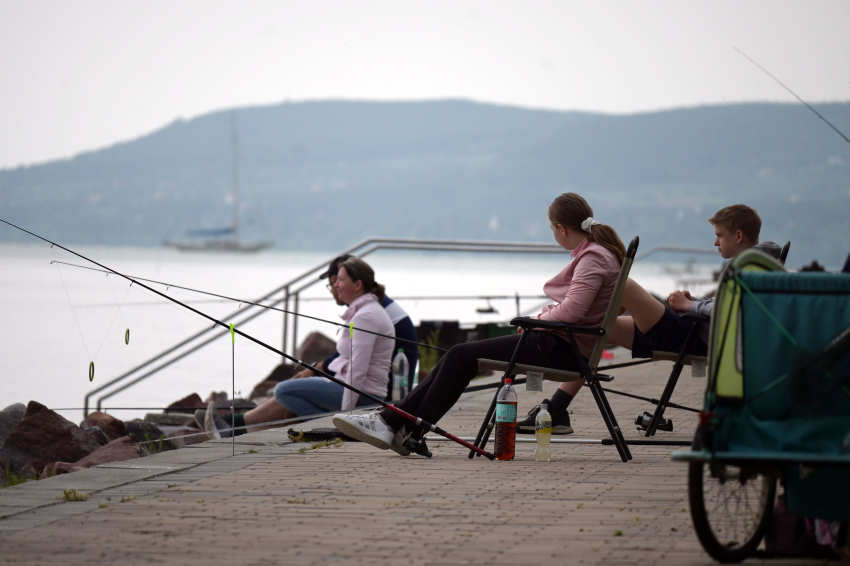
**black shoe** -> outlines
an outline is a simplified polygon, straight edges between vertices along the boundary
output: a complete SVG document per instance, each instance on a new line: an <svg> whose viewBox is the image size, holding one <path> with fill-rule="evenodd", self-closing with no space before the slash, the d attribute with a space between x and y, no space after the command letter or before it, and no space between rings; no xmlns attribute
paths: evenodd
<svg viewBox="0 0 850 566"><path fill-rule="evenodd" d="M565 435L571 434L574 432L570 424L569 416L567 413L561 414L550 411L552 422L552 434ZM540 405L535 405L528 413L526 418L516 423L516 432L520 434L534 434L536 417L540 410ZM544 399L542 403L549 404L549 399Z"/></svg>

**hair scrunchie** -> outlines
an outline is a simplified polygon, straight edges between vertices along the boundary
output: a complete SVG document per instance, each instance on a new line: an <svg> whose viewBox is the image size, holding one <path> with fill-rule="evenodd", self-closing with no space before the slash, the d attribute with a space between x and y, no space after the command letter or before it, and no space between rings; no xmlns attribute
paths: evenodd
<svg viewBox="0 0 850 566"><path fill-rule="evenodd" d="M592 226L603 224L596 220L591 217L590 216L580 224L582 230L589 233L591 230Z"/></svg>

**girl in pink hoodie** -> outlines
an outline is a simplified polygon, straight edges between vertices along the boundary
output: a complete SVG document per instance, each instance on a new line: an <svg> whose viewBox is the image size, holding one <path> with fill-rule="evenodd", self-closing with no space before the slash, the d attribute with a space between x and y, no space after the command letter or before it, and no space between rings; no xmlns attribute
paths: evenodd
<svg viewBox="0 0 850 566"><path fill-rule="evenodd" d="M614 288L626 250L614 229L593 219L593 211L584 198L574 193L564 193L549 206L548 216L555 240L572 255L572 261L543 286L544 293L555 303L544 308L537 318L594 326L600 326ZM477 359L482 358L509 362L520 336L515 335L456 345L449 350L425 379L397 404L399 408L431 423L436 423L456 402L477 371ZM391 449L406 456L409 452L402 444L409 423L386 409L366 415L336 415L333 422L343 433L384 449ZM580 368L565 334L533 329L518 357L517 363L574 371ZM566 408L573 396L560 388L548 406L553 418L553 426L569 426ZM578 348L585 359L590 356L594 340L591 336L577 335ZM556 416L565 418L556 423Z"/></svg>

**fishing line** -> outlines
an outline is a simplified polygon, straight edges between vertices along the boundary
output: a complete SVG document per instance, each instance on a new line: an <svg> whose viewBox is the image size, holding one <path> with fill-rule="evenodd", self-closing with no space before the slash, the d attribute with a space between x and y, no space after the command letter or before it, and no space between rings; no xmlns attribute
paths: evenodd
<svg viewBox="0 0 850 566"><path fill-rule="evenodd" d="M132 286L132 282L128 287L121 301L118 305L118 311L121 315L122 321L126 329L124 341L125 341L125 345L129 345L130 329L124 316L123 317L122 307L124 304L127 294ZM109 274L106 275L106 281L114 300L117 302L117 298L111 285L109 282L108 277ZM113 318L113 324L114 322L114 316ZM112 322L110 326L111 329Z"/></svg>
<svg viewBox="0 0 850 566"><path fill-rule="evenodd" d="M815 114L846 141L850 144L850 139L810 105L776 77L737 47L734 47L735 50L775 81Z"/></svg>
<svg viewBox="0 0 850 566"><path fill-rule="evenodd" d="M165 286L168 288L172 287L183 290L196 293L215 297L229 301L240 303L278 312L289 314L337 326L340 329L345 328L347 325L341 323L283 309L247 300L235 298L206 291L135 276L127 276L121 275L132 280L143 281ZM386 338L444 352L449 351L446 349L398 337L393 337L372 331L355 327L354 329L363 332ZM59 263L78 268L92 271L110 273L107 271L65 262L54 261L53 263Z"/></svg>
<svg viewBox="0 0 850 566"><path fill-rule="evenodd" d="M93 381L94 373L94 364L90 354L89 354L81 328L77 319L71 299L61 271L61 267L57 264L57 270L60 276L61 281L73 316L88 358L90 359L89 376L90 381ZM55 262L55 254L53 251L53 246L51 246L50 250Z"/></svg>
<svg viewBox="0 0 850 566"><path fill-rule="evenodd" d="M435 425L413 415L367 392L361 390L311 365L269 345L240 330L234 328L234 333L268 349L304 368L309 369L317 375L324 377L345 388L380 405L386 410L414 424L419 430L435 433L450 439L480 455L484 456L490 460L496 460L494 455L454 435ZM173 298L91 259L34 233L0 218L1 222L59 248L112 273L124 278L206 319L215 325L229 328L228 324L179 301Z"/></svg>
<svg viewBox="0 0 850 566"><path fill-rule="evenodd" d="M129 290L132 285L130 285L125 292L124 296L115 313L96 353L94 359L96 360L100 350L102 347L113 325L115 320L120 312L121 306ZM129 328L126 329L125 336L125 344L129 345ZM111 291L111 285L110 288ZM123 321L123 315L122 318Z"/></svg>

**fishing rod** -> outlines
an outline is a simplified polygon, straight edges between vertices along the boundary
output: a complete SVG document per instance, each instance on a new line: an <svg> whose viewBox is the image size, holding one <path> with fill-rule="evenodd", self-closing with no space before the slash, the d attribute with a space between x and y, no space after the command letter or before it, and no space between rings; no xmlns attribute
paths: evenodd
<svg viewBox="0 0 850 566"><path fill-rule="evenodd" d="M816 110L781 81L758 63L737 47L733 48L740 53L744 57L761 70L791 94L800 102L815 114L846 141L850 144L850 139Z"/></svg>
<svg viewBox="0 0 850 566"><path fill-rule="evenodd" d="M460 444L491 460L496 460L494 455L444 430L439 427L398 408L375 396L359 389L317 368L251 336L235 327L181 302L167 295L91 259L50 240L0 218L1 222L65 251L125 279L178 305L232 332L289 360L299 366L313 371L315 375L321 376L355 393L368 399L426 431L435 433ZM420 443L419 447L424 448L424 444Z"/></svg>
<svg viewBox="0 0 850 566"><path fill-rule="evenodd" d="M225 300L253 306L274 311L297 316L317 321L335 325L341 328L347 328L350 326L344 324L324 319L255 302L231 297L210 292L183 286L135 276L121 276L123 277L138 281L143 281L196 293L216 297ZM448 351L447 349L398 337L389 336L376 332L355 327L354 330L411 344L444 352ZM49 263L65 265L86 270L93 271L109 274L114 272L102 269L98 269L60 261L54 260Z"/></svg>

